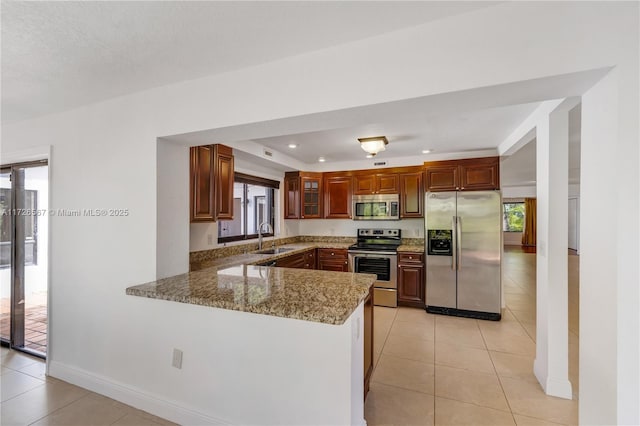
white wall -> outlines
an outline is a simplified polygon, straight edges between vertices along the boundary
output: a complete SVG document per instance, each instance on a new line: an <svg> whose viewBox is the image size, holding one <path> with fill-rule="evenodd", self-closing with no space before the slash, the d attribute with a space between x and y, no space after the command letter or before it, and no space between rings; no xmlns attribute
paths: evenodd
<svg viewBox="0 0 640 426"><path fill-rule="evenodd" d="M172 161L157 154L157 137L222 127L520 81L616 65L617 74L611 76L622 97L613 113L620 129L617 140L608 132L598 138L600 146L617 146L616 163L599 161L596 155L583 155L582 201L588 200L581 213L596 207L596 191L587 190L586 172L620 178L625 199L616 199L609 216L638 218L638 150L637 108L638 8L637 3L507 3L385 35L237 71L149 90L61 113L2 127L2 155L45 143L52 144L51 200L53 208L107 207L128 208L132 213L126 218L54 218L51 222L52 349L49 360L61 366L80 369L170 401L181 380L169 369L145 368L149 354L163 354L177 339L193 335L188 309L182 311L180 334L156 328L155 318L164 313L123 293L127 286L155 279L157 275L156 262L188 252L189 236L186 226L158 228L170 211L174 221L188 224L188 211L168 201L181 195L178 188L168 185L166 197L158 197L157 190L163 174L174 174ZM581 337L615 336L614 347L597 348L580 364L592 377L581 379L581 423L640 423L638 400L638 346L640 325L638 319L638 243L640 236L637 220L629 222L610 253L618 256L617 263L607 263L608 280L590 284L582 294L595 299L616 287L615 299L606 306L619 318L599 324L581 321ZM592 216L581 218L582 263L598 267L601 255L598 237L603 223ZM581 316L602 317L602 307L590 303L581 308ZM593 397L613 385L619 391L602 399ZM613 371L608 366L612 349L618 362ZM597 126L601 116L595 109L589 120ZM172 245L157 245L161 232ZM225 330L234 333L233 323L225 323ZM186 272L189 262L184 258L181 269Z"/></svg>

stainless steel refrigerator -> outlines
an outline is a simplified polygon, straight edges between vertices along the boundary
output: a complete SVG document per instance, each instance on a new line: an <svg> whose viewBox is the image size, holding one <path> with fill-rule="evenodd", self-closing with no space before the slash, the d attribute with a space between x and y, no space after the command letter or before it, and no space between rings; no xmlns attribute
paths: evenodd
<svg viewBox="0 0 640 426"><path fill-rule="evenodd" d="M502 242L502 206L500 191L469 191L467 192L430 192L426 193L425 212L426 294L426 308L428 312L496 320L501 319L501 264Z"/></svg>

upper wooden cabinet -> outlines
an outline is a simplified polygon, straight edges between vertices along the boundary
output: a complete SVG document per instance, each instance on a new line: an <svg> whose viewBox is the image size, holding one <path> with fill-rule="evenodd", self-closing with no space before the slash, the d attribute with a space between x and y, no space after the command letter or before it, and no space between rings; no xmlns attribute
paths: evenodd
<svg viewBox="0 0 640 426"><path fill-rule="evenodd" d="M486 158L479 158L425 163L426 185L427 191L446 191L491 190L499 189L499 157L488 157Z"/></svg>
<svg viewBox="0 0 640 426"><path fill-rule="evenodd" d="M322 181L323 173L303 172L287 172L285 175L285 188L287 192L285 195L285 206L284 217L287 219L302 219L321 218L323 214L322 207L323 190Z"/></svg>
<svg viewBox="0 0 640 426"><path fill-rule="evenodd" d="M407 173L403 173L399 175L400 185L400 218L419 218L423 217L424 193L423 174L422 170L417 172Z"/></svg>
<svg viewBox="0 0 640 426"><path fill-rule="evenodd" d="M284 197L284 219L300 219L300 177L296 174L285 174L284 183L284 189L285 193Z"/></svg>
<svg viewBox="0 0 640 426"><path fill-rule="evenodd" d="M232 148L223 145L217 144L214 148L215 165L214 170L215 182L214 186L216 195L215 210L216 220L233 220L234 194L234 160Z"/></svg>
<svg viewBox="0 0 640 426"><path fill-rule="evenodd" d="M325 174L323 183L324 187L324 218L335 218L350 219L352 206L352 177L332 174Z"/></svg>
<svg viewBox="0 0 640 426"><path fill-rule="evenodd" d="M353 193L356 195L377 194L397 194L399 191L398 178L398 174L394 173L384 173L372 174L365 172L360 172L354 176L354 189Z"/></svg>
<svg viewBox="0 0 640 426"><path fill-rule="evenodd" d="M194 147L190 148L190 216L191 222L203 222L214 221L219 219L226 220L233 218L233 197L234 163L232 148L219 144Z"/></svg>

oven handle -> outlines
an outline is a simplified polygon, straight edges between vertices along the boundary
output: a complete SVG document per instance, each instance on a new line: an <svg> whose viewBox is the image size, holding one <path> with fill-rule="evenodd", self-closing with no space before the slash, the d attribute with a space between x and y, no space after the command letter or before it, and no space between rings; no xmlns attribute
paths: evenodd
<svg viewBox="0 0 640 426"><path fill-rule="evenodd" d="M379 251L381 252L371 251L355 251L349 250L348 253L350 255L354 255L364 257L395 257L397 256L397 252L387 252Z"/></svg>

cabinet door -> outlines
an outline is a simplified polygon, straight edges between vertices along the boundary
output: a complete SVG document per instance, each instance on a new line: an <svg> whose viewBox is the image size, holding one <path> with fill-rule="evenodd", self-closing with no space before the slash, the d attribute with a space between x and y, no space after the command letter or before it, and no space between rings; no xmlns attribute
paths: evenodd
<svg viewBox="0 0 640 426"><path fill-rule="evenodd" d="M304 268L306 269L310 269L315 270L316 268L316 251L317 250L313 249L304 253L305 260L305 264Z"/></svg>
<svg viewBox="0 0 640 426"><path fill-rule="evenodd" d="M285 178L284 183L285 196L284 203L284 219L300 219L300 178L297 176L290 176Z"/></svg>
<svg viewBox="0 0 640 426"><path fill-rule="evenodd" d="M301 219L322 218L321 203L321 178L309 177L301 177Z"/></svg>
<svg viewBox="0 0 640 426"><path fill-rule="evenodd" d="M276 262L276 266L278 267L297 268L301 269L305 267L306 262L305 261L304 253L299 253L301 254L296 254L279 259Z"/></svg>
<svg viewBox="0 0 640 426"><path fill-rule="evenodd" d="M216 161L215 174L216 214L216 220L233 220L234 195L234 159L232 153L232 149L223 145L215 145Z"/></svg>
<svg viewBox="0 0 640 426"><path fill-rule="evenodd" d="M425 303L424 290L425 285L423 277L424 275L424 268L422 265L408 264L400 264L398 267L398 300L399 304L420 307L424 307Z"/></svg>
<svg viewBox="0 0 640 426"><path fill-rule="evenodd" d="M376 194L396 194L399 192L398 183L398 174L378 174L376 177Z"/></svg>
<svg viewBox="0 0 640 426"><path fill-rule="evenodd" d="M400 175L400 201L401 199L400 214L400 218L419 218L423 217L424 194L423 177L423 172L416 172L414 173L408 173Z"/></svg>
<svg viewBox="0 0 640 426"><path fill-rule="evenodd" d="M324 185L324 196L325 218L332 218L351 219L351 177L332 177L325 179Z"/></svg>
<svg viewBox="0 0 640 426"><path fill-rule="evenodd" d="M371 194L375 193L376 187L375 179L375 175L359 175L361 176L356 175L354 178L354 188L353 193L356 195L364 195Z"/></svg>
<svg viewBox="0 0 640 426"><path fill-rule="evenodd" d="M344 272L349 272L348 261L348 255L347 250L341 249L332 249L322 248L318 250L318 270L324 270Z"/></svg>
<svg viewBox="0 0 640 426"><path fill-rule="evenodd" d="M464 164L460 166L461 177L460 188L462 190L488 190L499 189L499 165L498 161L487 162L479 161L475 163Z"/></svg>
<svg viewBox="0 0 640 426"><path fill-rule="evenodd" d="M426 168L426 179L427 191L453 191L459 189L459 177L458 175L459 171L457 165L450 165L448 166L430 166Z"/></svg>
<svg viewBox="0 0 640 426"><path fill-rule="evenodd" d="M213 187L214 183L213 177L214 159L213 146L199 146L190 148L190 171L191 175L190 182L190 202L191 208L190 214L192 222L215 221Z"/></svg>

